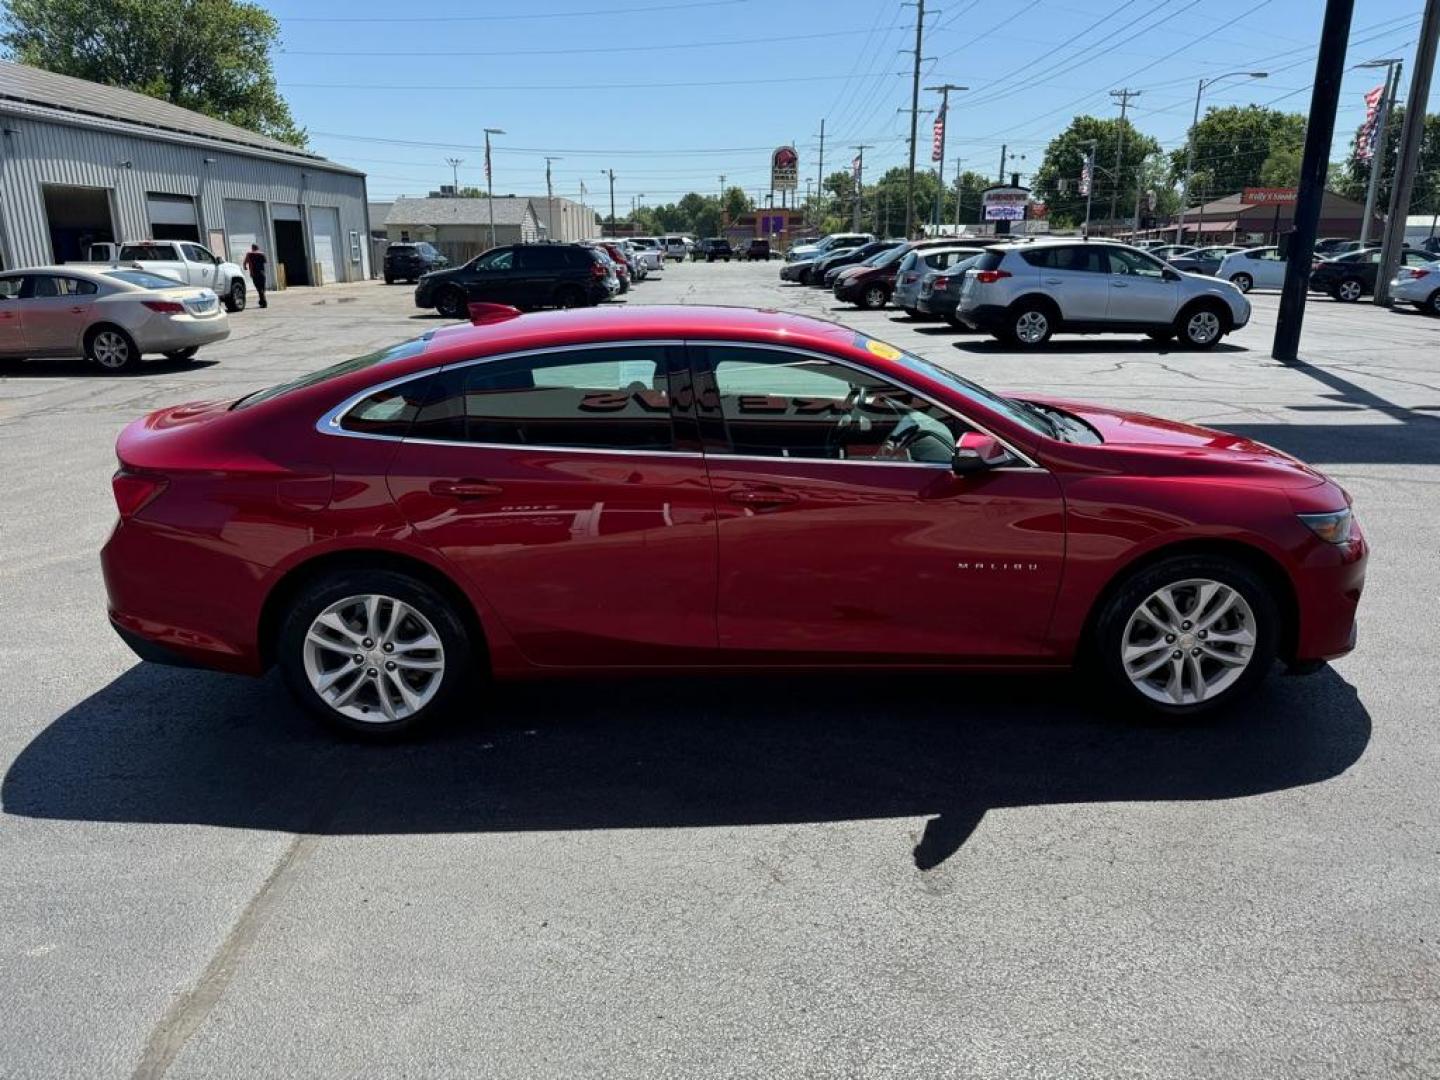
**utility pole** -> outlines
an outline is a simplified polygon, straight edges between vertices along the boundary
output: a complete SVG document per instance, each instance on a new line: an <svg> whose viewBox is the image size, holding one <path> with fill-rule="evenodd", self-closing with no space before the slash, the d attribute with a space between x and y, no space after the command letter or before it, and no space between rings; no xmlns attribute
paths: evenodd
<svg viewBox="0 0 1440 1080"><path fill-rule="evenodd" d="M863 156L866 149L873 148L873 144L859 144L852 147L858 154L854 180L855 186L855 199L852 230L859 233L863 187Z"/></svg>
<svg viewBox="0 0 1440 1080"><path fill-rule="evenodd" d="M1425 114L1440 35L1440 0L1427 0L1419 37L1395 175L1391 193L1382 254L1374 294L1374 303L1389 306L1389 284L1398 269L1401 258L1406 220L1417 177L1419 154L1424 136Z"/></svg>
<svg viewBox="0 0 1440 1080"><path fill-rule="evenodd" d="M1000 157L1000 165L997 182L1003 185L1005 178L1005 171L1007 159L1008 144L1002 144L1002 149Z"/></svg>
<svg viewBox="0 0 1440 1080"><path fill-rule="evenodd" d="M956 194L955 233L958 238L961 231L961 201L963 189L962 183L963 175L961 168L962 159L958 157L955 160Z"/></svg>
<svg viewBox="0 0 1440 1080"><path fill-rule="evenodd" d="M502 129L494 128L485 128L485 168L489 224L489 239L491 248L497 246L495 222L494 217L494 192L491 149L491 136L506 134Z"/></svg>
<svg viewBox="0 0 1440 1080"><path fill-rule="evenodd" d="M454 192L457 196L459 191L458 178L458 166L464 162L464 159L452 157L446 159L447 163L452 167L452 186Z"/></svg>
<svg viewBox="0 0 1440 1080"><path fill-rule="evenodd" d="M615 226L616 222L615 211L615 195L614 191L615 177L615 172L612 167L606 172L609 182L610 204L610 221L611 235L615 236ZM602 227L602 235L604 235L604 231Z"/></svg>
<svg viewBox="0 0 1440 1080"><path fill-rule="evenodd" d="M726 175L721 173L719 177L720 193L719 201L717 205L717 221L723 223L724 205L725 185Z"/></svg>
<svg viewBox="0 0 1440 1080"><path fill-rule="evenodd" d="M586 198L588 191L583 180L581 180L579 185L580 189L580 201L582 210L581 219L583 223L583 233L580 239L590 239L590 228L593 227L593 219L586 204Z"/></svg>
<svg viewBox="0 0 1440 1080"><path fill-rule="evenodd" d="M925 0L915 0L916 13L915 41L913 61L911 106L905 225L904 239L909 240L913 237L914 223L914 196L916 147L918 112L918 97L920 89L920 70L922 59L925 6Z"/></svg>
<svg viewBox="0 0 1440 1080"><path fill-rule="evenodd" d="M943 203L945 155L948 132L948 98L951 91L966 91L968 87L947 83L937 86L925 87L927 91L939 92L942 96L942 103L936 123L938 127L939 143L932 149L932 160L936 163L937 175L937 190L934 217L934 223L937 235L940 230Z"/></svg>
<svg viewBox="0 0 1440 1080"><path fill-rule="evenodd" d="M1132 242L1136 239L1136 235L1140 230L1140 224L1142 191L1145 172L1143 161L1136 171L1136 185L1135 202L1134 223L1132 233Z"/></svg>
<svg viewBox="0 0 1440 1080"><path fill-rule="evenodd" d="M1123 88L1116 91L1111 91L1110 96L1120 101L1120 122L1117 132L1117 153L1112 186L1112 197L1109 218L1111 231L1114 232L1114 223L1117 211L1119 190L1122 174L1124 126L1130 100L1139 95L1142 91Z"/></svg>
<svg viewBox="0 0 1440 1080"><path fill-rule="evenodd" d="M1348 40L1355 0L1327 0L1319 47L1293 221L1293 226L1271 357L1286 364L1297 359L1316 236L1324 194L1329 155L1343 74ZM1430 0L1433 8L1438 0Z"/></svg>
<svg viewBox="0 0 1440 1080"><path fill-rule="evenodd" d="M818 202L815 214L817 221L823 215L824 187L824 166L825 132L826 120L822 117L819 135L819 149L816 184L816 198Z"/></svg>
<svg viewBox="0 0 1440 1080"><path fill-rule="evenodd" d="M1187 154L1180 209L1177 215L1178 223L1176 227L1175 244L1184 243L1184 215L1189 206L1190 185L1193 172L1195 149L1195 135L1199 120L1201 98L1206 88L1224 79L1242 76L1253 79L1261 79L1268 78L1268 72L1243 72L1237 71L1200 79L1198 83L1192 123L1187 135ZM1197 247L1200 242L1197 230ZM1203 222L1203 209L1200 215Z"/></svg>
<svg viewBox="0 0 1440 1080"><path fill-rule="evenodd" d="M546 156L547 212L547 240L555 241L555 223L551 163L563 159L559 157Z"/></svg>
<svg viewBox="0 0 1440 1080"><path fill-rule="evenodd" d="M1388 119L1393 110L1403 63L1398 59L1373 60L1358 66L1364 68L1385 66L1386 70L1385 82L1375 121L1375 131L1371 154L1371 170L1368 182L1364 215L1361 226L1360 241L1361 250L1366 247L1374 215L1380 177L1388 154Z"/></svg>

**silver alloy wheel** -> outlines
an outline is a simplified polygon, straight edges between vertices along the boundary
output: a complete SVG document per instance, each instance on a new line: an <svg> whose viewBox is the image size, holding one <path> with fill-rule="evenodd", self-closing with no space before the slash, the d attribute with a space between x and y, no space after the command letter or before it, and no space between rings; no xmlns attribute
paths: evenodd
<svg viewBox="0 0 1440 1080"><path fill-rule="evenodd" d="M1341 301L1354 302L1360 300L1363 290L1362 283L1352 278L1341 282L1337 289L1337 296Z"/></svg>
<svg viewBox="0 0 1440 1080"><path fill-rule="evenodd" d="M103 367L113 370L124 367L130 361L132 350L130 343L122 333L112 330L101 330L94 338L92 348L94 359Z"/></svg>
<svg viewBox="0 0 1440 1080"><path fill-rule="evenodd" d="M1154 701L1173 706L1196 705L1222 693L1240 679L1253 657L1257 641L1254 613L1237 589L1214 580L1199 578L1175 582L1156 590L1131 614L1121 641L1121 661L1126 674L1137 690Z"/></svg>
<svg viewBox="0 0 1440 1080"><path fill-rule="evenodd" d="M1239 273L1232 276L1230 280L1242 293L1248 293L1253 286L1253 279L1247 274Z"/></svg>
<svg viewBox="0 0 1440 1080"><path fill-rule="evenodd" d="M1220 334L1221 330L1220 318L1212 311L1202 310L1193 314L1186 323L1186 337L1193 343L1199 345L1211 344Z"/></svg>
<svg viewBox="0 0 1440 1080"><path fill-rule="evenodd" d="M424 708L435 696L444 680L445 660L442 642L430 621L415 608L390 596L366 594L348 597L330 605L315 618L305 636L303 661L307 677L316 694L336 712L362 723L389 723L404 719Z"/></svg>
<svg viewBox="0 0 1440 1080"><path fill-rule="evenodd" d="M1031 309L1022 313L1015 323L1014 330L1016 337L1025 344L1036 344L1044 340L1049 332L1049 326L1048 319L1043 312Z"/></svg>
<svg viewBox="0 0 1440 1080"><path fill-rule="evenodd" d="M1429 303L1432 313L1440 315L1440 289L1429 298Z"/></svg>

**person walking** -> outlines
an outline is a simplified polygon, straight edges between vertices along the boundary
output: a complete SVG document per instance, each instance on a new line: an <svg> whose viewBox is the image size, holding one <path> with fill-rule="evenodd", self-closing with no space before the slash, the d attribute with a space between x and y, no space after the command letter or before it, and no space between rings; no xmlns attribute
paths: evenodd
<svg viewBox="0 0 1440 1080"><path fill-rule="evenodd" d="M250 251L246 253L243 261L242 268L250 277L254 285L258 300L258 307L263 308L268 307L265 294L268 259L257 244L252 244Z"/></svg>

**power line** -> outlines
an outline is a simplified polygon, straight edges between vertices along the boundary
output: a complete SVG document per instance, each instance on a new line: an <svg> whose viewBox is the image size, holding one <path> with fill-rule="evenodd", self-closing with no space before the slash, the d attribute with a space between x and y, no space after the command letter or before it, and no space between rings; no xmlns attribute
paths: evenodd
<svg viewBox="0 0 1440 1080"><path fill-rule="evenodd" d="M280 21L287 23L358 23L395 24L524 21L543 19L575 18L640 13L647 13L733 5L749 3L753 0L692 0L692 2L643 6L503 15L457 16L289 16Z"/></svg>

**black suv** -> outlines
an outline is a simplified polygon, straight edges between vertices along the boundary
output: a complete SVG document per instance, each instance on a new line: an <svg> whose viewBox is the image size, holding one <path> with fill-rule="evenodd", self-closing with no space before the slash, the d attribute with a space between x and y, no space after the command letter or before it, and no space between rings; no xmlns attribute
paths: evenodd
<svg viewBox="0 0 1440 1080"><path fill-rule="evenodd" d="M427 242L401 242L391 244L385 249L383 265L383 277L387 285L401 279L413 282L426 273L449 266L449 259Z"/></svg>
<svg viewBox="0 0 1440 1080"><path fill-rule="evenodd" d="M696 261L702 258L709 263L720 259L729 262L734 254L729 241L722 238L703 239L696 249L694 257Z"/></svg>
<svg viewBox="0 0 1440 1080"><path fill-rule="evenodd" d="M746 253L747 260L757 260L768 261L771 256L771 247L768 239L758 238L750 240Z"/></svg>
<svg viewBox="0 0 1440 1080"><path fill-rule="evenodd" d="M593 249L576 244L517 244L490 249L462 266L421 276L415 291L416 307L433 308L446 317L465 318L469 301L505 304L523 310L547 307L565 308L594 305L610 297L607 282L610 273Z"/></svg>

